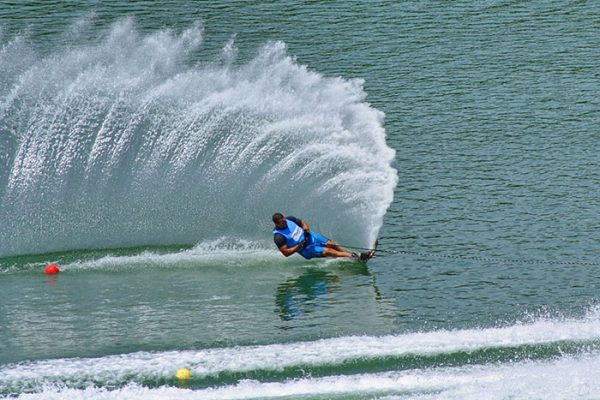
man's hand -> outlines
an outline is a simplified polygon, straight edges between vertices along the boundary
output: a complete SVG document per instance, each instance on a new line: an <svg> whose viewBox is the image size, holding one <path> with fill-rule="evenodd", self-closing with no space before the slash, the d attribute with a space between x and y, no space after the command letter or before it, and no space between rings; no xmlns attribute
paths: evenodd
<svg viewBox="0 0 600 400"><path fill-rule="evenodd" d="M308 229L305 229L304 232L304 240L302 243L304 248L305 247L309 245L311 241L311 237L310 232Z"/></svg>

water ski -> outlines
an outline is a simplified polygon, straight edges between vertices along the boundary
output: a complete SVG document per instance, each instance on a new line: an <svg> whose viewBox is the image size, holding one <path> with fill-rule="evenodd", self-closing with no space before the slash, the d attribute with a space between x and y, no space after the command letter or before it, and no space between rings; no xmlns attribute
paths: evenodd
<svg viewBox="0 0 600 400"><path fill-rule="evenodd" d="M356 254L354 254L354 258L358 261L363 263L367 263L375 254L378 244L378 240L375 240L375 241L371 249L371 250L364 252Z"/></svg>

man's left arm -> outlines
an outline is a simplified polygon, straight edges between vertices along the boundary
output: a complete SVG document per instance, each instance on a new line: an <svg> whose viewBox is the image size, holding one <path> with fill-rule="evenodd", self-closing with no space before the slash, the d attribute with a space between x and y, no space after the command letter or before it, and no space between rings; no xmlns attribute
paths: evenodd
<svg viewBox="0 0 600 400"><path fill-rule="evenodd" d="M292 216L288 216L287 219L288 219L300 226L303 230L307 231L311 230L310 229L309 225L305 222L306 221Z"/></svg>
<svg viewBox="0 0 600 400"><path fill-rule="evenodd" d="M305 242L304 240L305 245L308 245L310 242L310 229L309 225L304 221L306 220L300 220L300 225L304 232L305 238Z"/></svg>

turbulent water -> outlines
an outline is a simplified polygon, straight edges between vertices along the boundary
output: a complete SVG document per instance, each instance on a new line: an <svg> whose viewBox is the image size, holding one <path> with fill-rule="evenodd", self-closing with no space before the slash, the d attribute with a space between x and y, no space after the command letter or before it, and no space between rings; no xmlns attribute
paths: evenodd
<svg viewBox="0 0 600 400"><path fill-rule="evenodd" d="M0 2L0 398L37 399L593 399L599 397L600 337L598 234L600 207L598 76L597 20L600 10L594 3L432 2L128 2ZM366 265L346 260L304 260L296 255L285 259L272 245L270 216L276 211L306 219L313 229L345 245L367 247L378 237L381 251ZM61 267L60 275L45 276L42 269L53 261ZM191 380L176 380L179 368L189 368Z"/></svg>
<svg viewBox="0 0 600 400"><path fill-rule="evenodd" d="M62 359L23 363L2 368L0 381L9 391L22 392L42 386L47 388L43 393L24 398L174 398L207 399L297 396L353 397L358 392L365 396L400 398L421 394L419 398L448 398L478 399L483 391L493 391L495 397L522 396L540 398L561 398L572 396L572 380L577 379L577 394L594 396L600 390L595 371L600 365L600 358L596 355L566 355L559 359L533 361L526 358L532 354L553 354L571 351L598 349L599 314L594 310L585 320L545 321L494 329L420 332L410 334L376 337L361 336L326 339L310 342L153 353L141 352L95 359ZM189 366L195 378L192 383L176 384L172 372L182 365ZM498 361L482 366L481 360L491 358ZM216 387L216 382L233 382ZM304 370L314 371L306 377ZM115 388L108 392L103 387Z"/></svg>
<svg viewBox="0 0 600 400"><path fill-rule="evenodd" d="M257 238L261 224L276 210L284 208L318 221L323 232L343 231L339 239L366 247L375 237L391 199L397 176L390 165L395 153L386 146L382 113L365 103L362 81L327 78L296 63L281 42L265 44L254 59L234 67L235 43L226 44L221 58L205 65L188 67L185 61L193 51L201 51L202 31L195 27L178 34L165 30L142 36L129 18L112 26L97 45L81 46L75 41L45 57L28 50L25 37L10 39L2 51L4 89L1 106L3 165L0 180L2 226L0 232L0 256L80 248L127 246L143 244L192 243L225 235ZM23 53L31 57L23 69ZM325 216L336 214L337 224Z"/></svg>

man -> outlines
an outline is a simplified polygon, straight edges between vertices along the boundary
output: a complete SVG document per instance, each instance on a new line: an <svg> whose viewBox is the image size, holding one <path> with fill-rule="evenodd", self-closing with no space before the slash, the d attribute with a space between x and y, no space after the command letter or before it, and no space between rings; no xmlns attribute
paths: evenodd
<svg viewBox="0 0 600 400"><path fill-rule="evenodd" d="M282 213L276 213L271 217L276 227L273 231L274 241L281 253L286 257L298 252L302 256L307 259L318 257L352 257L359 258L363 261L367 260L372 256L372 252L357 254L348 252L327 238L315 232L311 232L309 226L306 222L292 216L285 217Z"/></svg>

